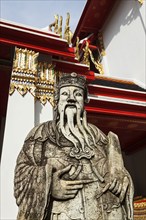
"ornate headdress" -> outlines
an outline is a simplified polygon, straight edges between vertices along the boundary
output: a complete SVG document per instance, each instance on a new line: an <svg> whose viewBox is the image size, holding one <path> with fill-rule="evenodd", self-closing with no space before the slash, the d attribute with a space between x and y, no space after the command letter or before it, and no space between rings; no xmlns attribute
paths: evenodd
<svg viewBox="0 0 146 220"><path fill-rule="evenodd" d="M85 89L86 83L86 78L84 76L78 75L76 74L78 73L73 72L70 74L66 74L61 77L59 82L58 87L60 88L68 86L76 86L80 88Z"/></svg>

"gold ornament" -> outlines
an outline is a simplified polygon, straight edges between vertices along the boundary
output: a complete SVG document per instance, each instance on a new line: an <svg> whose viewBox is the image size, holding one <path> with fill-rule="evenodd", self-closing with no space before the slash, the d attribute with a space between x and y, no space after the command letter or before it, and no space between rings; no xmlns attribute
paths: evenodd
<svg viewBox="0 0 146 220"><path fill-rule="evenodd" d="M37 59L39 54L34 51L20 48L16 48L15 53L15 58L13 64L13 68L10 86L9 94L12 95L15 91L16 90L23 96L24 96L29 92L37 99L43 104L45 104L48 100L53 106L54 94L54 84L56 80L56 74L54 70L55 66L50 63L44 62L40 62L38 63Z"/></svg>

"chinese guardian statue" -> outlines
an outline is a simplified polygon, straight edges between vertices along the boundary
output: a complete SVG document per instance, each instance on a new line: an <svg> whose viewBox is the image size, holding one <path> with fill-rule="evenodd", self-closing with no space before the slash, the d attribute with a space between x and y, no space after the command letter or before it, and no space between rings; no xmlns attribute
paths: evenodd
<svg viewBox="0 0 146 220"><path fill-rule="evenodd" d="M109 132L107 136L98 128L92 124L88 123L84 104L88 101L86 81L83 76L79 76L75 73L70 74L64 74L61 78L58 85L55 98L56 102L56 106L54 110L54 117L53 121L49 121L41 124L33 128L25 139L23 147L18 157L15 172L15 196L17 204L19 208L17 220L133 220L133 186L131 178L127 170L125 169L122 157L119 140L116 134Z"/></svg>

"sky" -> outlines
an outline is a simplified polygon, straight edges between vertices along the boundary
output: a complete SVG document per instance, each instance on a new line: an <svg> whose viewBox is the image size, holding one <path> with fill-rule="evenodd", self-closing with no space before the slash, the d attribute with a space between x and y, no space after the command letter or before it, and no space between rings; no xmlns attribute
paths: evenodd
<svg viewBox="0 0 146 220"><path fill-rule="evenodd" d="M43 28L48 26L55 20L54 15L57 14L60 16L63 16L63 26L65 26L66 15L68 11L70 14L70 29L74 32L86 3L86 0L0 0L0 18L10 21L15 22L33 27L39 28Z"/></svg>

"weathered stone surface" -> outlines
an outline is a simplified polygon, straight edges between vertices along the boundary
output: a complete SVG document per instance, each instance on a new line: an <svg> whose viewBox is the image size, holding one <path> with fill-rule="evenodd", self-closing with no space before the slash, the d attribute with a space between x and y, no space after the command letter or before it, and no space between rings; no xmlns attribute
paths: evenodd
<svg viewBox="0 0 146 220"><path fill-rule="evenodd" d="M70 75L64 76L60 81L56 96L57 105L55 109L54 120L42 124L32 129L25 140L23 147L18 157L15 172L15 193L16 201L19 207L18 220L133 220L133 186L131 178L124 166L119 141L117 135L111 132L107 136L95 126L87 123L86 112L84 109L84 102L87 101L87 92L84 78L73 73Z"/></svg>

